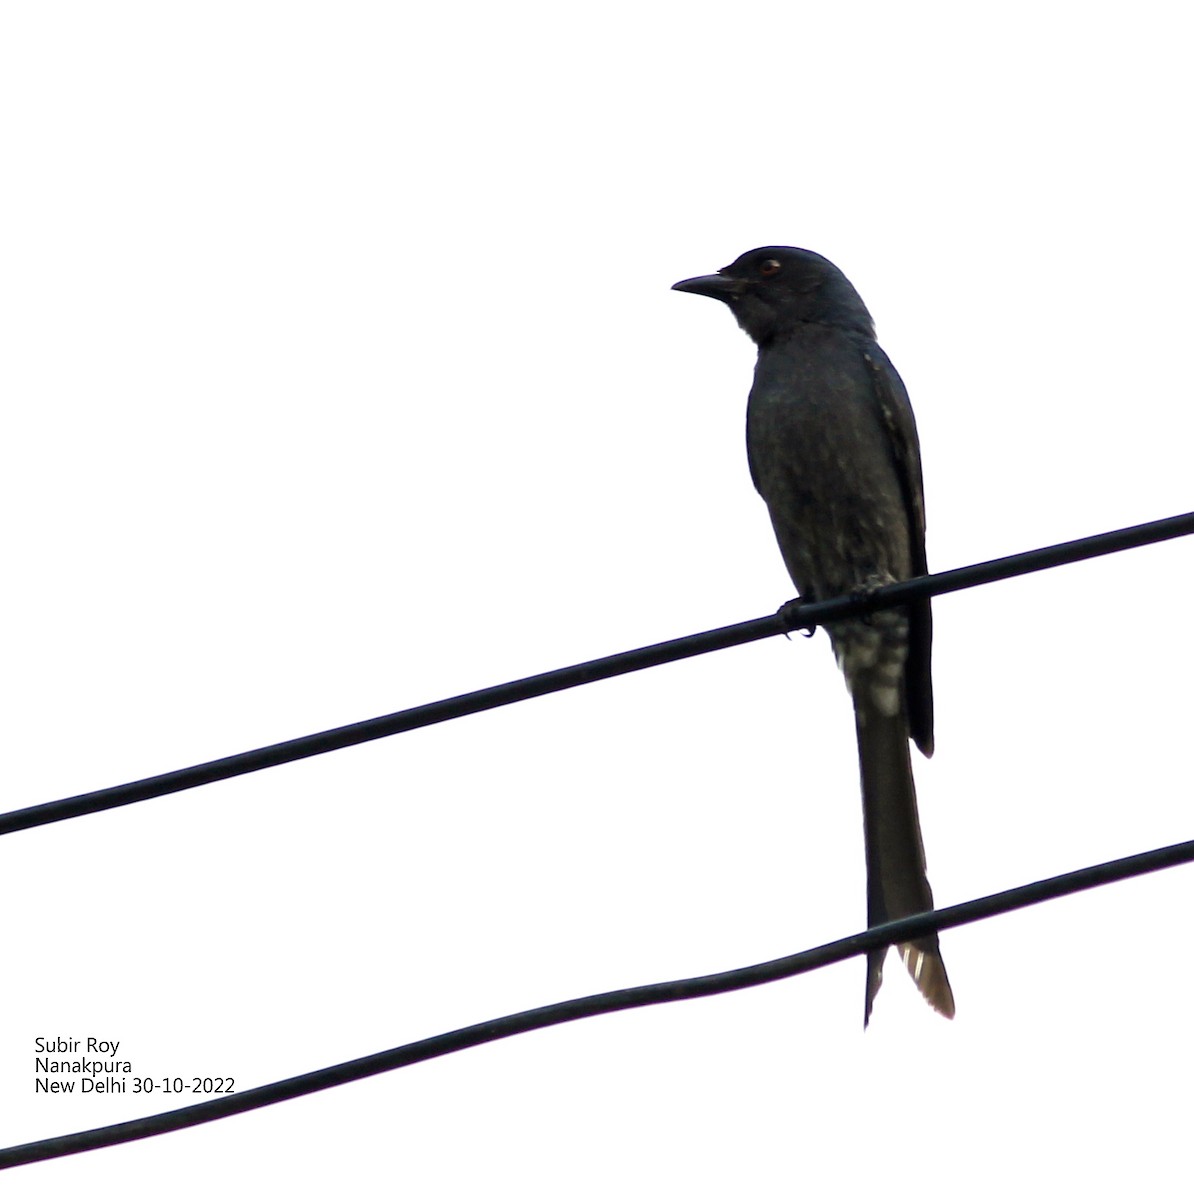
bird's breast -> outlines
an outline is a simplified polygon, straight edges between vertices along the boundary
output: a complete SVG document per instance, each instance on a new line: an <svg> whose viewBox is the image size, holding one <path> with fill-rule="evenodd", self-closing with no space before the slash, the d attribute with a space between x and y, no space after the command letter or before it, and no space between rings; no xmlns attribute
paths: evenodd
<svg viewBox="0 0 1194 1200"><path fill-rule="evenodd" d="M752 478L769 508L784 560L800 592L824 597L905 577L910 573L909 519L889 437L862 350L854 337L832 330L813 329L781 345L761 351L748 407L747 440Z"/></svg>

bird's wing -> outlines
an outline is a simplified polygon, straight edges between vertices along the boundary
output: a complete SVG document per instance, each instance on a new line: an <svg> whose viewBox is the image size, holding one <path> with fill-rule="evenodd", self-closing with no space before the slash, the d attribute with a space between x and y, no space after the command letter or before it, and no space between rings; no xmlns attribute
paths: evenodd
<svg viewBox="0 0 1194 1200"><path fill-rule="evenodd" d="M873 382L874 393L888 437L908 516L912 569L915 575L928 574L925 541L926 525L920 450L912 408L902 379L880 347L872 342L862 351ZM929 600L909 607L909 655L906 670L906 688L910 731L914 741L927 757L933 752L933 702L931 672L932 617Z"/></svg>

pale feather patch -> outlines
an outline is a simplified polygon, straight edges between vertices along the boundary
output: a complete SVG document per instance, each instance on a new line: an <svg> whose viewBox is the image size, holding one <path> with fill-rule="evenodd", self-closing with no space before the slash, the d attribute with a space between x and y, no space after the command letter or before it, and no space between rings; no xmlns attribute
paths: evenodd
<svg viewBox="0 0 1194 1200"><path fill-rule="evenodd" d="M850 693L856 697L864 696L881 715L892 718L900 711L905 665L907 657L907 618L901 613L885 611L876 614L868 621L843 622L832 628L833 645L839 668L843 671Z"/></svg>
<svg viewBox="0 0 1194 1200"><path fill-rule="evenodd" d="M901 693L899 687L892 685L882 685L876 682L870 689L870 694L872 701L881 714L886 717L892 717L896 716L900 708Z"/></svg>
<svg viewBox="0 0 1194 1200"><path fill-rule="evenodd" d="M901 953L905 966L915 982L919 985L925 960L925 954L913 946L906 944L901 947Z"/></svg>

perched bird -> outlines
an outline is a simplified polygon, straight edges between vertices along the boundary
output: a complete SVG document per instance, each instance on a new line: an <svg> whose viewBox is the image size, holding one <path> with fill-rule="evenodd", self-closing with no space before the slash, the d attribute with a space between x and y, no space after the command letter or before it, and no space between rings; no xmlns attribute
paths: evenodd
<svg viewBox="0 0 1194 1200"><path fill-rule="evenodd" d="M774 246L751 250L716 274L683 280L673 288L724 301L759 350L747 414L747 451L752 480L767 505L784 563L802 598L812 601L861 592L927 572L922 472L917 432L905 386L875 338L872 318L854 287L833 263L809 250ZM826 626L853 700L862 788L868 885L868 924L872 926L932 909L909 748L910 737L927 757L933 753L930 604L926 601ZM954 1016L954 1000L935 934L898 947L910 974L929 1004L948 1018ZM869 954L864 1025L882 980L885 947Z"/></svg>

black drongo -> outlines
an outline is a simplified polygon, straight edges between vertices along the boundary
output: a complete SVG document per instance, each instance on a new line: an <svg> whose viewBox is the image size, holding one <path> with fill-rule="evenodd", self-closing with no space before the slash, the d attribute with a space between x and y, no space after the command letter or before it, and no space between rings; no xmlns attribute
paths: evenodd
<svg viewBox="0 0 1194 1200"><path fill-rule="evenodd" d="M904 384L875 339L871 317L858 293L836 266L810 250L770 246L750 251L716 274L680 281L674 288L723 300L759 349L747 414L747 451L752 480L766 503L786 567L801 596L808 601L861 592L927 572L922 472L916 427ZM871 926L933 908L926 872L909 748L910 737L927 757L933 750L930 605L927 600L908 607L832 623L826 628L853 699L861 776L868 880L868 922ZM905 963L922 994L941 1013L952 1018L955 1005L935 934L899 947ZM885 949L869 954L864 1019L868 1020L881 980Z"/></svg>

